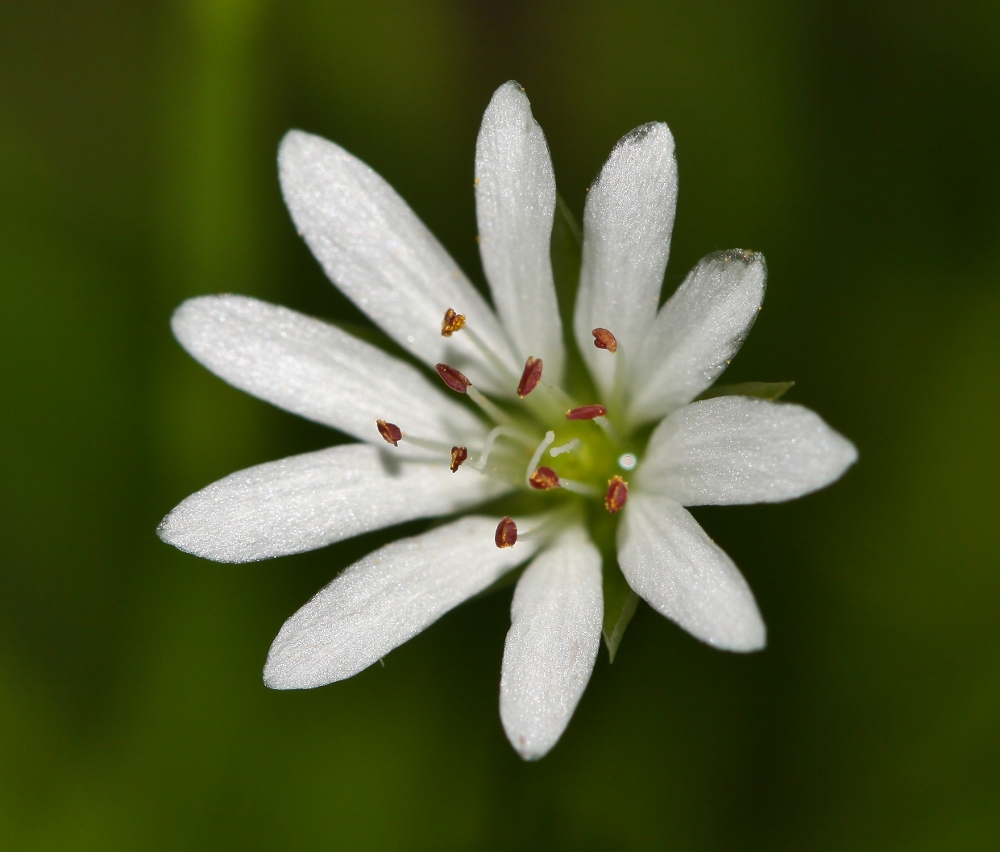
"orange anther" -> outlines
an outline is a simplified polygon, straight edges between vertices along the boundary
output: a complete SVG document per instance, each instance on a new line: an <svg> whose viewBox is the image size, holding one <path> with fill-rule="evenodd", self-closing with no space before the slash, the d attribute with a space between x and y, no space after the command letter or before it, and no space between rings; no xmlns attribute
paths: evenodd
<svg viewBox="0 0 1000 852"><path fill-rule="evenodd" d="M529 356L526 361L524 368L517 390L518 396L523 398L530 393L538 384L541 378L543 366L543 360Z"/></svg>
<svg viewBox="0 0 1000 852"><path fill-rule="evenodd" d="M597 417L605 416L608 412L604 406L597 404L592 404L573 409L566 413L567 420L591 420Z"/></svg>
<svg viewBox="0 0 1000 852"><path fill-rule="evenodd" d="M449 337L466 326L466 316L458 313L451 308L448 308L445 313L444 318L442 322L441 335L445 337Z"/></svg>
<svg viewBox="0 0 1000 852"><path fill-rule="evenodd" d="M439 375L446 385L457 393L465 394L471 385L471 381L462 373L458 370L443 363L437 363L436 368Z"/></svg>
<svg viewBox="0 0 1000 852"><path fill-rule="evenodd" d="M496 530L495 539L496 546L499 548L507 548L515 545L517 538L517 528L515 523L511 517L505 516L499 523Z"/></svg>
<svg viewBox="0 0 1000 852"><path fill-rule="evenodd" d="M591 331L595 339L594 344L596 348L607 350L613 354L616 353L618 346L617 341L614 335L610 330L603 328L596 328Z"/></svg>
<svg viewBox="0 0 1000 852"><path fill-rule="evenodd" d="M451 448L451 460L450 469L452 473L456 472L461 465L463 463L468 459L468 452L466 446L456 446Z"/></svg>
<svg viewBox="0 0 1000 852"><path fill-rule="evenodd" d="M608 481L608 488L605 497L605 505L608 512L614 515L625 506L628 498L628 485L620 476L616 475Z"/></svg>
<svg viewBox="0 0 1000 852"><path fill-rule="evenodd" d="M402 438L402 433L399 427L392 423L379 419L376 423L378 431L382 438L388 443L395 447Z"/></svg>
<svg viewBox="0 0 1000 852"><path fill-rule="evenodd" d="M560 484L558 475L549 467L542 466L532 473L528 480L530 486L538 490L548 490L558 488Z"/></svg>

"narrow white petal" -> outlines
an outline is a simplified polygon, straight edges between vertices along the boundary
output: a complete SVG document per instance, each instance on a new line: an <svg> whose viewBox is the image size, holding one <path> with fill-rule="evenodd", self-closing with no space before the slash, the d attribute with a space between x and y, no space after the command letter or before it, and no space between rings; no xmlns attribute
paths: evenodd
<svg viewBox="0 0 1000 852"><path fill-rule="evenodd" d="M247 562L315 549L349 537L417 518L448 514L501 493L503 485L464 466L452 475L447 463L402 459L390 449L360 444L348 444L267 463L229 475L185 499L163 521L157 531L162 539L184 551L221 562Z"/></svg>
<svg viewBox="0 0 1000 852"><path fill-rule="evenodd" d="M469 325L505 365L506 373L521 373L495 315L436 239L401 198L375 171L335 144L298 130L287 133L279 149L279 171L284 197L296 226L332 281L399 344L430 365L443 361L463 371L483 390L513 394L509 377L475 346L466 332L447 338L441 336L441 322L448 307L466 315Z"/></svg>
<svg viewBox="0 0 1000 852"><path fill-rule="evenodd" d="M529 101L520 85L512 81L498 88L485 113L477 141L476 154L476 201L481 257L496 308L505 325L521 362L532 356L543 359L545 374L557 383L562 377L564 354L561 327L551 265L550 246L556 200L555 179L548 146L540 126L532 116Z"/></svg>
<svg viewBox="0 0 1000 852"><path fill-rule="evenodd" d="M381 444L375 421L381 419L398 425L406 434L461 445L482 440L486 430L478 419L415 368L330 325L279 306L241 296L225 295L194 298L179 306L171 324L178 340L199 362L234 386L294 413L341 430L361 440ZM403 440L397 450L402 453L426 455L427 451Z"/></svg>
<svg viewBox="0 0 1000 852"><path fill-rule="evenodd" d="M668 256L677 198L677 173L672 135L664 123L652 123L636 128L618 142L588 194L585 208L582 270L574 322L576 340L602 392L609 393L615 372L615 358L625 357L632 365L655 317ZM617 357L594 347L591 332L596 327L607 328L616 336L620 348Z"/></svg>
<svg viewBox="0 0 1000 852"><path fill-rule="evenodd" d="M285 622L270 649L264 671L265 685L278 689L312 688L353 676L432 624L446 612L481 591L534 554L536 545L531 538L504 550L494 546L496 517L467 517L427 533L387 544L346 569ZM519 519L519 526L526 530L531 522Z"/></svg>
<svg viewBox="0 0 1000 852"><path fill-rule="evenodd" d="M649 441L647 456L639 472L638 483L643 490L665 495L684 505L715 505L786 501L823 487L838 479L857 458L855 445L829 427L817 414L801 406L745 397L731 396L699 401L676 411L659 425Z"/></svg>
<svg viewBox="0 0 1000 852"><path fill-rule="evenodd" d="M720 649L744 652L764 648L766 631L751 590L733 562L706 534L689 512L669 498L639 493L629 497L618 533L618 556L621 570L632 589L659 612L699 639Z"/></svg>
<svg viewBox="0 0 1000 852"><path fill-rule="evenodd" d="M715 381L741 346L757 316L764 296L766 269L763 254L739 250L713 253L702 259L660 311L641 350L632 375L630 421L638 422L656 419L691 401Z"/></svg>
<svg viewBox="0 0 1000 852"><path fill-rule="evenodd" d="M588 683L599 647L603 614L600 554L581 526L569 530L533 561L519 580L512 603L512 625L506 639L502 668L500 714L508 739L523 758L529 760L541 758L554 746L564 731Z"/></svg>

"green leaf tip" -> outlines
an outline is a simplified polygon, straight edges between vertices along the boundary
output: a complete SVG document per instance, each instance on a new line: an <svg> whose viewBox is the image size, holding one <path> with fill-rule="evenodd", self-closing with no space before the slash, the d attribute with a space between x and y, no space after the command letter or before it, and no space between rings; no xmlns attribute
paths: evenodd
<svg viewBox="0 0 1000 852"><path fill-rule="evenodd" d="M639 599L635 592L628 585L619 568L615 565L611 567L605 567L603 578L604 606L604 617L602 633L609 655L609 661L613 663L625 632L636 611Z"/></svg>
<svg viewBox="0 0 1000 852"><path fill-rule="evenodd" d="M746 382L734 384L713 386L699 396L699 400L735 395L760 398L775 401L784 396L794 385L795 381L785 382Z"/></svg>

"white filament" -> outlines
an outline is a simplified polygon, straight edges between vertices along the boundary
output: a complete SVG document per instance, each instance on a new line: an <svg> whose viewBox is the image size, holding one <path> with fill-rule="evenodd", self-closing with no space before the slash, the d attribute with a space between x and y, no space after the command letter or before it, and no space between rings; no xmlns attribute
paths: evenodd
<svg viewBox="0 0 1000 852"><path fill-rule="evenodd" d="M555 432L550 430L546 433L544 438L535 450L527 467L525 474L525 482L529 483L530 478L537 468L540 461L545 451L555 440Z"/></svg>

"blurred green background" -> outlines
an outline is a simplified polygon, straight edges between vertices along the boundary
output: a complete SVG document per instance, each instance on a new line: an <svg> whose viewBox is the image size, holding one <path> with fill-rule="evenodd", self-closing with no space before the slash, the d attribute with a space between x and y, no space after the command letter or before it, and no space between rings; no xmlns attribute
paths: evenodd
<svg viewBox="0 0 1000 852"><path fill-rule="evenodd" d="M1000 572L997 557L1000 395L1000 4L978 0L944 3L783 2L619 3L445 2L289 3L235 0L49 2L5 0L0 10L0 262L3 370L0 613L0 837L5 849L145 849L1000 849ZM330 444L332 434L236 392L198 366L171 338L167 319L184 297L227 291L251 294L325 317L357 318L298 241L280 198L273 157L284 130L295 126L333 138L373 166L399 190L475 280L480 281L471 180L475 133L492 90L511 77L524 84L551 145L560 190L579 215L587 186L615 141L636 124L666 119L677 139L681 189L668 288L708 251L739 246L764 251L771 271L764 313L725 380L798 380L790 398L815 409L858 444L862 461L834 488L788 505L698 510L698 517L747 574L769 626L769 649L750 658L714 652L641 607L613 667L604 654L566 736L541 764L523 765L503 738L496 701L510 591L464 605L376 667L347 682L299 694L268 692L259 675L279 625L338 570L383 540L373 535L308 554L250 566L217 565L175 552L153 535L157 521L185 495L237 468Z"/></svg>

